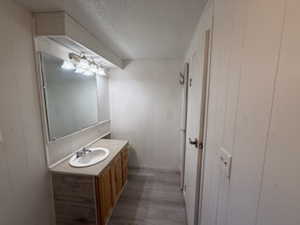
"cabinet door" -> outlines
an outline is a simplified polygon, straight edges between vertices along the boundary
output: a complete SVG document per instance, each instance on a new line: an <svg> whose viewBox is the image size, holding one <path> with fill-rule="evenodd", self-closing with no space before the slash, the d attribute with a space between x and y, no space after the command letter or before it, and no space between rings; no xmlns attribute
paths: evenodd
<svg viewBox="0 0 300 225"><path fill-rule="evenodd" d="M126 183L128 178L128 150L126 147L122 152L122 175L123 181L122 179L123 187Z"/></svg>
<svg viewBox="0 0 300 225"><path fill-rule="evenodd" d="M117 195L116 180L116 171L115 162L114 159L111 163L110 177L111 183L112 199L112 203L114 206L117 200Z"/></svg>
<svg viewBox="0 0 300 225"><path fill-rule="evenodd" d="M123 182L122 173L122 159L121 154L118 154L114 159L111 164L111 174L110 172L111 177L112 193L113 205L115 204L118 199L119 196L123 186L122 180Z"/></svg>
<svg viewBox="0 0 300 225"><path fill-rule="evenodd" d="M112 196L112 192L111 175L110 177L111 171L111 167L109 166L103 171L99 177L99 183L98 187L100 192L100 200L99 198L100 204L100 217L101 225L105 225L111 213L111 212L113 205Z"/></svg>
<svg viewBox="0 0 300 225"><path fill-rule="evenodd" d="M115 159L115 172L116 186L117 196L119 195L121 191L123 186L122 169L122 159L121 154L118 154Z"/></svg>

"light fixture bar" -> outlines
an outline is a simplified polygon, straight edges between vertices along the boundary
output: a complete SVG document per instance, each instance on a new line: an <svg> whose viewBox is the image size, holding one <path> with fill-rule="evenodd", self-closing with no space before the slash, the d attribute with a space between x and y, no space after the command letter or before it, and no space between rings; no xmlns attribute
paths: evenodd
<svg viewBox="0 0 300 225"><path fill-rule="evenodd" d="M74 53L70 53L69 56L70 61L64 61L64 62L61 67L62 69L69 70L75 70L76 73L78 73L82 74L86 76L100 75L102 76L106 75L106 71L105 70L101 65L96 63L93 59L90 59L82 53L81 55L78 55Z"/></svg>

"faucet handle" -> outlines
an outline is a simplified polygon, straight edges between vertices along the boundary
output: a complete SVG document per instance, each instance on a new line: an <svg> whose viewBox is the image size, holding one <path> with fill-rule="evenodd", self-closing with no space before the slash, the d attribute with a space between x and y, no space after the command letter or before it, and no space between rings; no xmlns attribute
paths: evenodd
<svg viewBox="0 0 300 225"><path fill-rule="evenodd" d="M88 153L92 151L86 147L85 146L82 150L83 153Z"/></svg>
<svg viewBox="0 0 300 225"><path fill-rule="evenodd" d="M82 157L83 153L82 151L78 151L77 153L76 151L76 158L78 158Z"/></svg>

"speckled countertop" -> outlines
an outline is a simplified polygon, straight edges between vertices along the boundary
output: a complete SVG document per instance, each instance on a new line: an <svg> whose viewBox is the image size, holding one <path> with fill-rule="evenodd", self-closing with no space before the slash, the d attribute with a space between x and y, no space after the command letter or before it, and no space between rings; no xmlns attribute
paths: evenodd
<svg viewBox="0 0 300 225"><path fill-rule="evenodd" d="M109 149L110 153L108 157L103 161L99 163L89 167L79 168L71 167L68 162L69 158L50 169L51 172L56 173L71 174L82 175L95 176L99 175L102 171L112 160L128 143L128 141L126 140L103 139L102 139L101 139L90 146L88 147L95 148L100 147Z"/></svg>

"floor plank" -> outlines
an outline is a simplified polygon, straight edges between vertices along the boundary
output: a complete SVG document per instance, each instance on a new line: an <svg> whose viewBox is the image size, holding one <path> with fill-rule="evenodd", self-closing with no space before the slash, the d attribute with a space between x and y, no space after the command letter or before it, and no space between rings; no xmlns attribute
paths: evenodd
<svg viewBox="0 0 300 225"><path fill-rule="evenodd" d="M140 169L131 169L129 172L128 183L115 209L108 225L186 225L186 219L183 196L179 189L179 174L170 172L163 172L154 170Z"/></svg>

